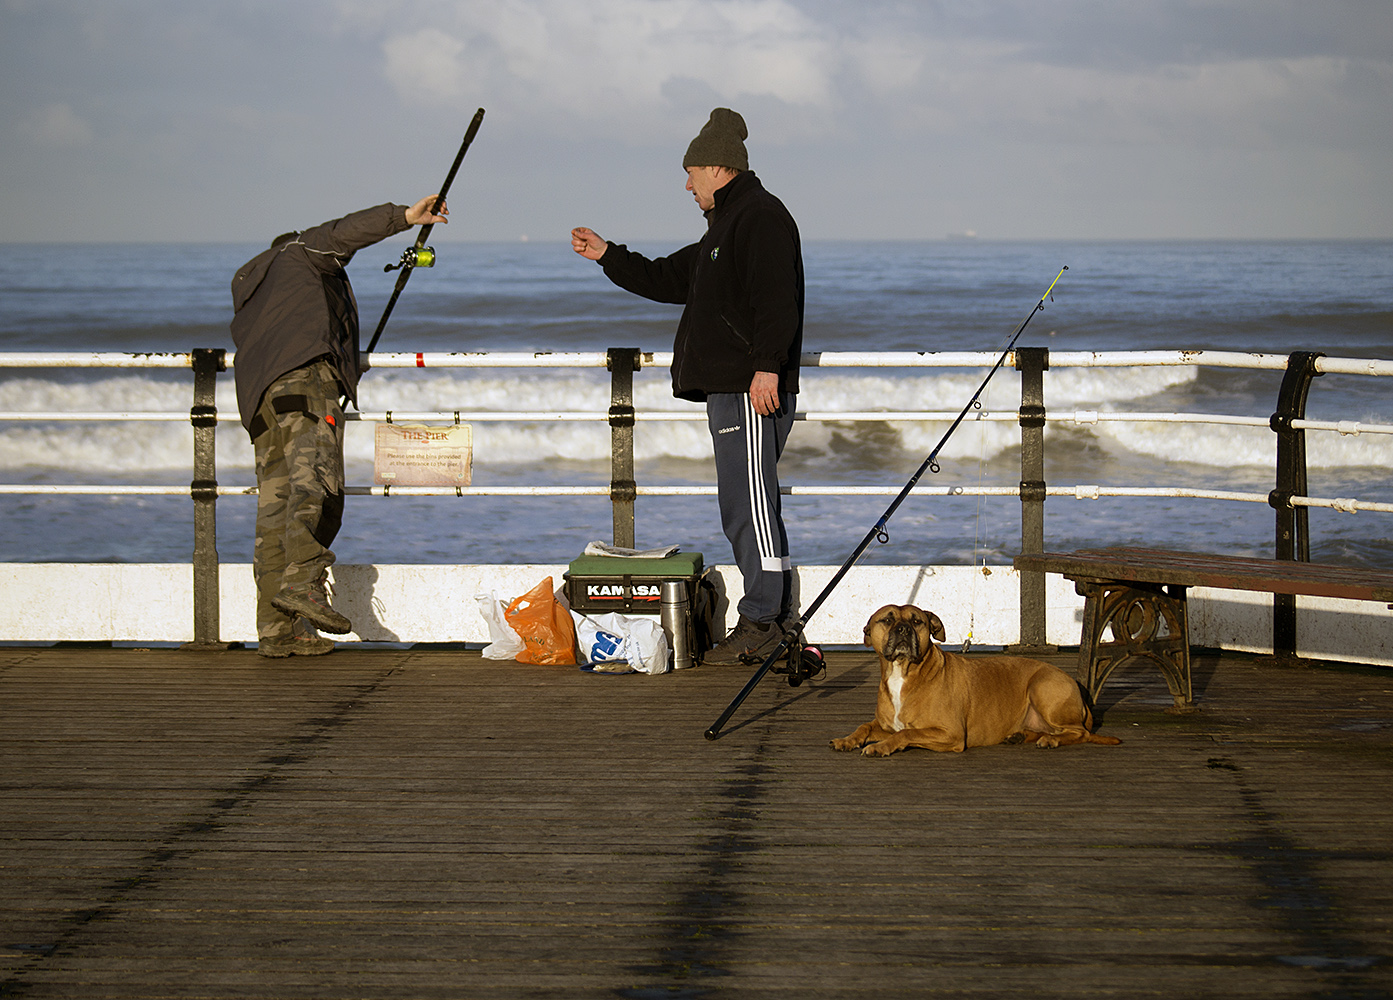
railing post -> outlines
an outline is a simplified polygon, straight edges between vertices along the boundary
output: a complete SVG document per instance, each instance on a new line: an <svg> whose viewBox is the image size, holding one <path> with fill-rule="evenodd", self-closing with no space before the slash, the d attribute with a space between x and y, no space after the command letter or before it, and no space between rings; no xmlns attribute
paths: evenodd
<svg viewBox="0 0 1393 1000"><path fill-rule="evenodd" d="M1048 349L1024 347L1015 349L1015 367L1021 374L1021 401L1019 415L1021 434L1021 554L1038 554L1044 552L1044 503L1047 496L1044 470L1044 432L1046 412L1044 403L1043 372L1049 369ZM1047 643L1045 575L1043 571L1021 571L1019 596L1020 642L1011 651L1041 653L1058 651Z"/></svg>
<svg viewBox="0 0 1393 1000"><path fill-rule="evenodd" d="M1277 435L1275 488L1269 495L1269 503L1276 512L1275 558L1279 560L1310 561L1309 508L1293 506L1291 497L1309 495L1304 430L1292 428L1292 420L1304 419L1310 383L1321 373L1315 367L1316 360L1324 355L1319 352L1292 352L1289 356L1275 412L1270 419L1270 427ZM1273 655L1290 658L1296 656L1297 635L1296 622L1296 599L1294 595L1275 594L1273 608Z"/></svg>
<svg viewBox="0 0 1393 1000"><path fill-rule="evenodd" d="M190 414L194 439L194 477L190 485L194 508L193 596L194 640L182 648L195 649L226 646L220 642L219 588L219 563L216 545L216 507L217 493L215 447L216 423L216 383L218 373L226 370L225 349L193 349L194 399Z"/></svg>
<svg viewBox="0 0 1393 1000"><path fill-rule="evenodd" d="M610 489L613 523L613 545L626 547L635 547L634 511L636 495L634 460L634 434L633 373L641 369L641 351L637 348L612 348L607 350L607 367L611 374L611 400L608 413L611 430L611 462L612 468Z"/></svg>

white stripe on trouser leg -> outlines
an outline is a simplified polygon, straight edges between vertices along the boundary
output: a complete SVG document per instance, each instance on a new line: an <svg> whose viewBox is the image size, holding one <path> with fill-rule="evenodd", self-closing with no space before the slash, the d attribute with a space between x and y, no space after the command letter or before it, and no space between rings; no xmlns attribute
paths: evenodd
<svg viewBox="0 0 1393 1000"><path fill-rule="evenodd" d="M767 519L764 515L766 508L766 499L760 465L763 426L748 394L744 394L741 399L744 413L747 480L751 525L755 535L757 548L763 565L772 554Z"/></svg>
<svg viewBox="0 0 1393 1000"><path fill-rule="evenodd" d="M747 475L752 526L754 530L762 569L766 571L781 571L789 560L777 551L776 531L773 522L773 514L762 473L762 451L765 438L765 425L748 394L743 394L743 403L745 412Z"/></svg>

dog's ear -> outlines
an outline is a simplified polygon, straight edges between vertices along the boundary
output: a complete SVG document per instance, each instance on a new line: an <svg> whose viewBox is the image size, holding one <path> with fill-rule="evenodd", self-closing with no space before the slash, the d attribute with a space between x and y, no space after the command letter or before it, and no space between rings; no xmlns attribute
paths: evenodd
<svg viewBox="0 0 1393 1000"><path fill-rule="evenodd" d="M931 635L934 639L940 642L945 641L945 631L941 621L935 613L931 612L925 611Z"/></svg>
<svg viewBox="0 0 1393 1000"><path fill-rule="evenodd" d="M881 619L885 617L886 613L896 607L892 605L886 605L876 610L868 619L863 629L863 641L865 645L874 648L871 639L870 634L873 626Z"/></svg>

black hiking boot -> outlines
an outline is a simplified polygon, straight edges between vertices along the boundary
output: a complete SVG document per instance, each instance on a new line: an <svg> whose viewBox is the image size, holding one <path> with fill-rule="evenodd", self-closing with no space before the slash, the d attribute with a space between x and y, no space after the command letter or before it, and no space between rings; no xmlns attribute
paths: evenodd
<svg viewBox="0 0 1393 1000"><path fill-rule="evenodd" d="M285 588L270 601L273 606L288 615L298 615L320 630L334 634L346 634L352 631L351 621L330 607L325 581L321 578L318 582L302 586Z"/></svg>
<svg viewBox="0 0 1393 1000"><path fill-rule="evenodd" d="M260 637L258 645L258 655L268 658L285 658L293 656L318 656L334 652L335 642L319 635L313 627L303 618L297 618L292 631L289 635Z"/></svg>

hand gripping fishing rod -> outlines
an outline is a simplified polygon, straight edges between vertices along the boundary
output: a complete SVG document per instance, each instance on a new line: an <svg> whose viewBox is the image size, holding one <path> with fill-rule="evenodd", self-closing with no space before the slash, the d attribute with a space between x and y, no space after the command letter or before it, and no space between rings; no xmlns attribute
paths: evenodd
<svg viewBox="0 0 1393 1000"><path fill-rule="evenodd" d="M823 590L796 622L784 628L782 641L768 656L739 693L704 735L709 740L718 739L725 724L780 657L797 643L804 627L868 547L872 540L879 540L883 545L889 541L886 525L926 471L939 472L937 456L972 408L980 408L979 399L991 379L1001 367L1023 331L1037 312L1043 310L1045 300L1050 297L1054 286L1067 268L1067 264L1061 270L1044 294L1014 333L984 380L939 442ZM796 684L795 678L801 680L797 665L791 665L790 684Z"/></svg>
<svg viewBox="0 0 1393 1000"><path fill-rule="evenodd" d="M384 266L384 272L400 268L401 272L375 331L364 353L371 354L382 334L389 317L413 270L416 266L432 267L435 259L434 250L425 246L434 224L430 223L421 226L415 243L404 251L398 264ZM468 127L459 150L449 171L432 208L432 214L438 214L440 209L445 203L446 196L460 166L479 128L485 112L483 108L479 108Z"/></svg>

